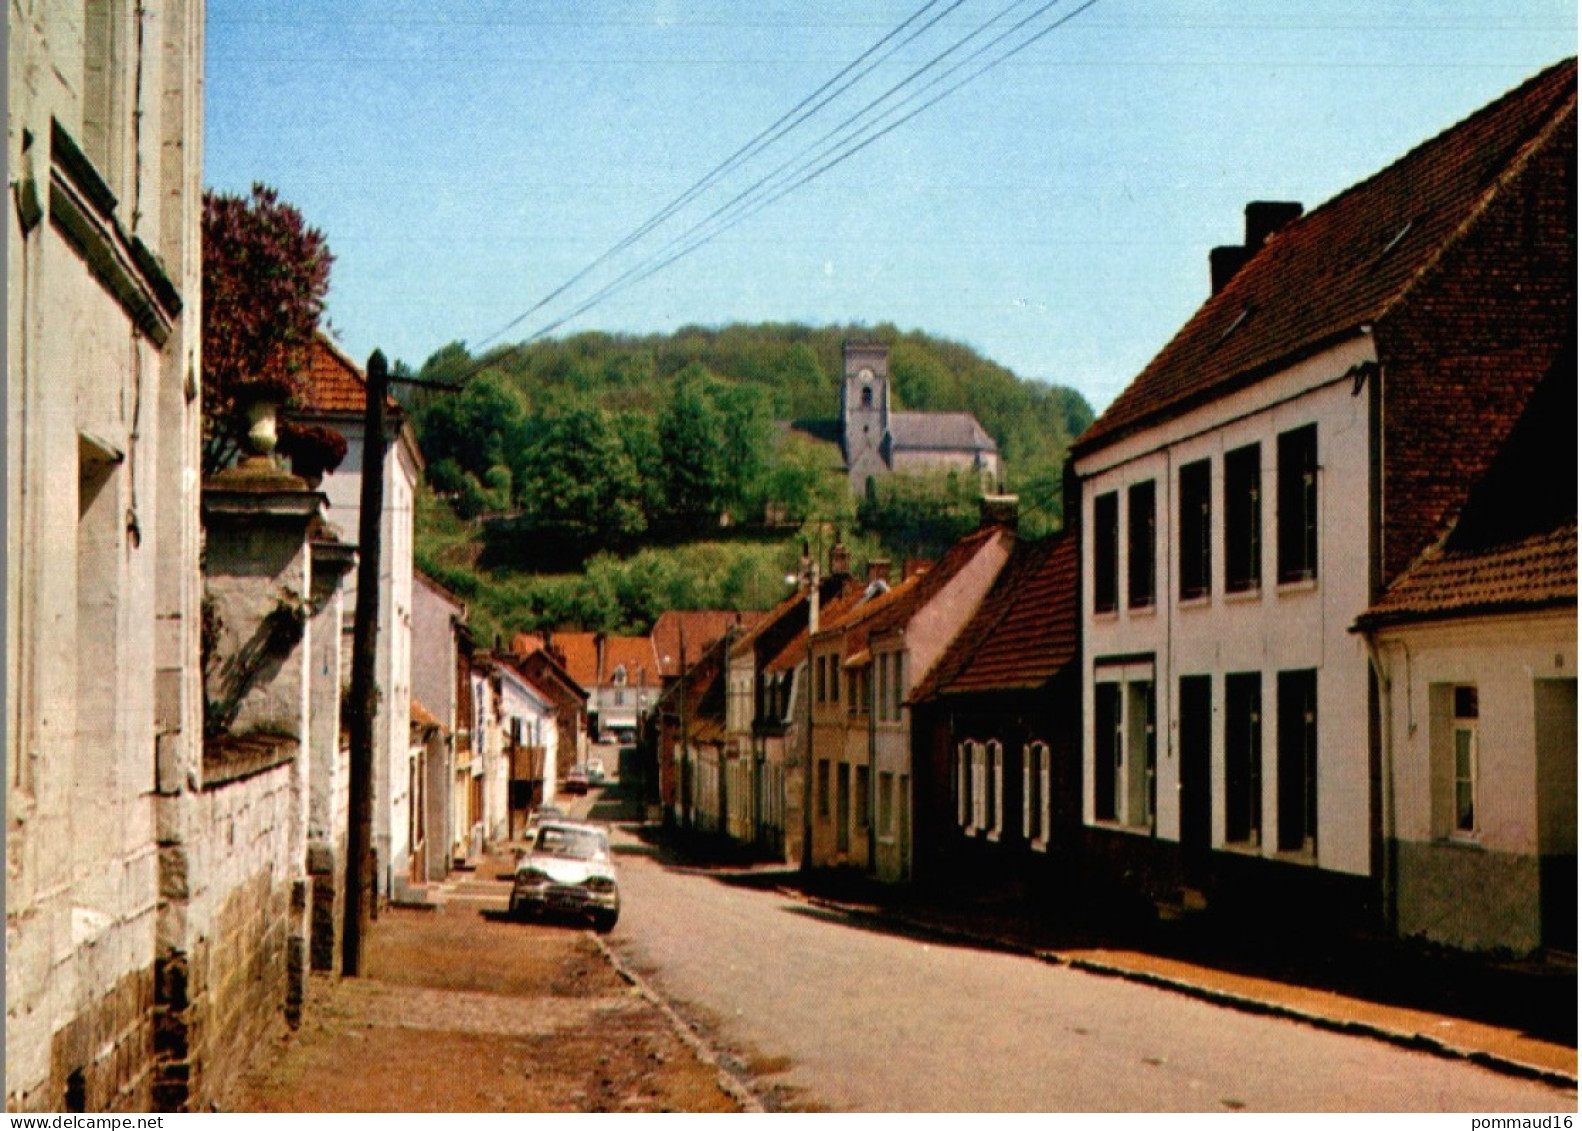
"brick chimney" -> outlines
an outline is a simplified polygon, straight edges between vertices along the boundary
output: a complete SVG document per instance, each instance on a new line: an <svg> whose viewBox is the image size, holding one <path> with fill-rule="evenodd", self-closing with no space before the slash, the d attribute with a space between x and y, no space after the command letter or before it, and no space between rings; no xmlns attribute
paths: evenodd
<svg viewBox="0 0 1582 1131"><path fill-rule="evenodd" d="M869 560L867 568L867 580L869 584L875 581L889 582L891 562L887 558L876 558Z"/></svg>
<svg viewBox="0 0 1582 1131"><path fill-rule="evenodd" d="M1210 251L1211 294L1218 294L1253 256L1263 247L1274 234L1303 214L1303 205L1297 202L1255 201L1249 203L1244 210L1244 244L1216 247Z"/></svg>
<svg viewBox="0 0 1582 1131"><path fill-rule="evenodd" d="M830 576L835 577L850 575L850 556L849 549L838 534L837 539L830 549L829 554L829 570Z"/></svg>

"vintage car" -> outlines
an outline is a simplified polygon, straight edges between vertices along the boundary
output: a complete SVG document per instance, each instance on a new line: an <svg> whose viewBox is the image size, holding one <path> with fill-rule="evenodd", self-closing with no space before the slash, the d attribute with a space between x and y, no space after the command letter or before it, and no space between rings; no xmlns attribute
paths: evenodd
<svg viewBox="0 0 1582 1131"><path fill-rule="evenodd" d="M587 793L589 788L589 779L585 768L579 766L572 769L560 786L561 791L568 795L583 795Z"/></svg>
<svg viewBox="0 0 1582 1131"><path fill-rule="evenodd" d="M513 918L531 914L564 914L587 918L601 934L615 927L621 906L615 869L606 833L596 826L563 820L551 820L540 823L526 852L517 863L509 910Z"/></svg>

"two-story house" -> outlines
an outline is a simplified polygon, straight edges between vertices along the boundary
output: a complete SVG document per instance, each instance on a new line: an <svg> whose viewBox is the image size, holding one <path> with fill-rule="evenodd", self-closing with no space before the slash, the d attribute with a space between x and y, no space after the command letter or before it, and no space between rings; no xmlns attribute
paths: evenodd
<svg viewBox="0 0 1582 1131"><path fill-rule="evenodd" d="M1152 897L1258 906L1264 915L1378 923L1385 852L1385 768L1379 680L1354 623L1451 523L1574 328L1575 62L1563 62L1305 216L1295 204L1249 205L1245 245L1214 250L1212 296L1073 446L1082 541L1084 823L1090 836L1090 867L1131 876ZM1574 650L1562 655L1561 675L1574 675Z"/></svg>
<svg viewBox="0 0 1582 1131"><path fill-rule="evenodd" d="M811 644L815 797L811 857L815 866L842 865L869 869L882 880L896 882L911 878L913 867L913 784L911 712L906 695L913 684L925 677L976 610L1007 559L1016 535L995 500L985 500L985 523L952 546L939 561L822 625Z"/></svg>

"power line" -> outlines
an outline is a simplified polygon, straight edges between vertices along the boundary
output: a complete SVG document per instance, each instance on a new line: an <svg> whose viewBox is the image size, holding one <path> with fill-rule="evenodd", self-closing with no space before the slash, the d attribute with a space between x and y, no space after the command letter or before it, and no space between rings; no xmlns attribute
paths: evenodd
<svg viewBox="0 0 1582 1131"><path fill-rule="evenodd" d="M878 123L869 122L842 142L828 148L784 178L763 197L747 203L705 233L686 242L708 224L736 206L784 169L785 165L753 185L639 265L633 267L565 315L536 331L526 341L535 341L621 291L644 280L690 254L792 192L812 182L964 86L997 67L1093 6L1098 0L1088 0L880 130L872 128ZM953 66L881 116L879 121L901 109L921 94L1053 8L1061 0L1049 0L1042 7ZM853 115L842 127L859 117L973 37L974 32ZM1004 15L1007 8L980 27L979 31ZM840 144L848 147L835 153Z"/></svg>
<svg viewBox="0 0 1582 1131"><path fill-rule="evenodd" d="M777 140L849 88L849 83L788 125L786 123L847 74L851 72L941 0L928 0L923 6L854 59L823 84L662 208L637 228L501 329L483 339L478 345L484 346L505 334L569 289L612 256L633 245L692 201L705 189L746 160ZM955 0L950 5L885 56L889 55L927 30L966 0Z"/></svg>

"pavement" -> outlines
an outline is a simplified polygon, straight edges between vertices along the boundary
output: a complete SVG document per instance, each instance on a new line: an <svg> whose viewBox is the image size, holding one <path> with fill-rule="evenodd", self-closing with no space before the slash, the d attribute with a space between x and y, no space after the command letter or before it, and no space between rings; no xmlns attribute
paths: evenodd
<svg viewBox="0 0 1582 1131"><path fill-rule="evenodd" d="M738 850L694 842L665 848L677 861L740 884L769 887L822 908L978 946L1019 954L1103 976L1127 979L1246 1012L1282 1017L1322 1029L1374 1039L1570 1089L1577 1088L1577 980L1574 960L1561 956L1533 962L1499 962L1379 938L1253 938L1204 914L1143 926L1102 921L1053 909L1029 911L1025 900L993 890L951 895L898 888L850 873L805 873L782 866L746 863ZM647 839L661 836L653 826L641 830Z"/></svg>

